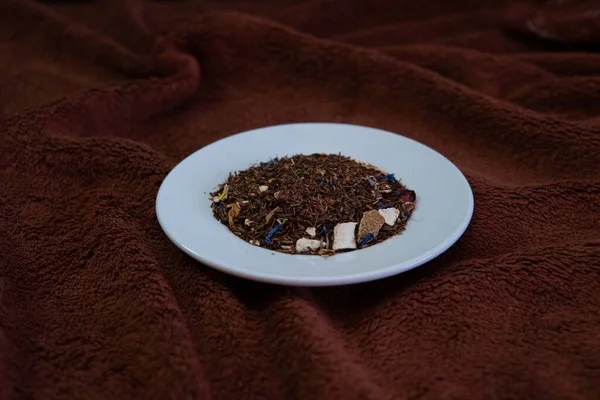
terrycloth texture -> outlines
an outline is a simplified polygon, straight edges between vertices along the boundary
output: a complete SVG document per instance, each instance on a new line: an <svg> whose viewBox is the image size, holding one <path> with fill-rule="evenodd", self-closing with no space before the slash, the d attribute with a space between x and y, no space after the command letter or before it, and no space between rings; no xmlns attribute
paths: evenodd
<svg viewBox="0 0 600 400"><path fill-rule="evenodd" d="M502 1L315 0L227 1L42 1L0 1L0 399L600 399L600 53L600 2L564 1L517 3ZM219 138L251 128L296 121L334 121L367 125L402 133L441 151L464 170L474 189L477 207L469 230L451 250L422 268L383 281L338 288L288 288L250 282L218 273L182 254L168 241L156 221L154 202L158 187L170 169L191 152Z"/></svg>

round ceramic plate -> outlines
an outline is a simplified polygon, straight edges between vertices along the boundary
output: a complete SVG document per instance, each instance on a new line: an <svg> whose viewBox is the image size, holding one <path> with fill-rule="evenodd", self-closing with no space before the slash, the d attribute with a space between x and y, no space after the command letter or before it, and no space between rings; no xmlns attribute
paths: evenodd
<svg viewBox="0 0 600 400"><path fill-rule="evenodd" d="M368 127L328 123L301 123L267 127L234 135L213 143L193 153L176 166L166 177L159 190L156 202L157 217L162 228L171 241L184 252L204 264L230 274L249 279L278 284L302 286L331 286L370 281L394 275L419 266L441 254L457 241L467 227L473 214L474 202L471 188L464 176L449 160L430 148L400 135ZM230 172L243 170L254 164L280 157L314 153L338 153L375 166L394 175L417 194L416 208L403 233L380 243L360 250L337 254L327 258L311 255L293 255L276 252L249 244L232 233L212 216L210 193L226 180Z"/></svg>

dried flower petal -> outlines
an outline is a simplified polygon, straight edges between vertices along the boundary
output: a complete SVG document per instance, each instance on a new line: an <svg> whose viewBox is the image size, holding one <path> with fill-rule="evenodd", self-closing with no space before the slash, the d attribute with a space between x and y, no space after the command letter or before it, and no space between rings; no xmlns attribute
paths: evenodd
<svg viewBox="0 0 600 400"><path fill-rule="evenodd" d="M281 210L280 207L276 207L276 208L271 211L268 215L267 213L266 219L265 217L267 224L273 218L275 214Z"/></svg>
<svg viewBox="0 0 600 400"><path fill-rule="evenodd" d="M217 196L213 197L213 202L217 203L222 201L226 200L228 196L229 188L228 184L225 184L223 187L222 192Z"/></svg>
<svg viewBox="0 0 600 400"><path fill-rule="evenodd" d="M265 238L265 242L267 245L271 245L272 243L272 238L276 232L277 234L277 232L282 229L282 225L276 225L268 232L266 237Z"/></svg>
<svg viewBox="0 0 600 400"><path fill-rule="evenodd" d="M240 214L241 208L240 204L236 202L235 204L229 205L230 209L228 213L228 217L229 225L232 226L234 225L234 218L238 216Z"/></svg>
<svg viewBox="0 0 600 400"><path fill-rule="evenodd" d="M410 190L406 190L401 194L402 201L407 202L411 202L411 203L416 201L416 195L414 191Z"/></svg>
<svg viewBox="0 0 600 400"><path fill-rule="evenodd" d="M380 179L385 179L392 183L396 183L397 181L396 177L395 179L395 174L391 173L389 174L384 174L380 176Z"/></svg>
<svg viewBox="0 0 600 400"><path fill-rule="evenodd" d="M358 244L357 247L360 248L361 248L366 244L370 242L377 236L372 233L368 233Z"/></svg>

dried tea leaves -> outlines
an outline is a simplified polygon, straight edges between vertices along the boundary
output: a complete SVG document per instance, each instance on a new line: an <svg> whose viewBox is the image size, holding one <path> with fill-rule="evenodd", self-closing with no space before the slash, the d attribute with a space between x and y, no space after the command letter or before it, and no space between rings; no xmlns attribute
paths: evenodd
<svg viewBox="0 0 600 400"><path fill-rule="evenodd" d="M276 158L232 175L211 195L213 215L237 236L251 244L286 253L296 253L330 255L336 252L353 250L370 246L402 232L415 207L416 193L402 185L393 175L341 155L313 154L281 158Z"/></svg>

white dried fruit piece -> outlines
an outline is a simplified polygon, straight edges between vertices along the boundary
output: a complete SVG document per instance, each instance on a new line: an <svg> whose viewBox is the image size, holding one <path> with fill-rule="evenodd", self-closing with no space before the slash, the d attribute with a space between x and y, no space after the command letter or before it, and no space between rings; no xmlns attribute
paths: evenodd
<svg viewBox="0 0 600 400"><path fill-rule="evenodd" d="M268 190L269 188L269 187L265 185L261 185L260 187L259 185L259 190L260 192L264 192Z"/></svg>
<svg viewBox="0 0 600 400"><path fill-rule="evenodd" d="M334 238L333 249L334 251L348 249L356 249L355 235L354 234L356 228L357 222L338 223L334 228Z"/></svg>
<svg viewBox="0 0 600 400"><path fill-rule="evenodd" d="M244 224L247 226L249 226L254 222L249 219L245 219Z"/></svg>
<svg viewBox="0 0 600 400"><path fill-rule="evenodd" d="M392 191L391 187L390 186L386 184L382 184L379 189L381 193L391 193Z"/></svg>
<svg viewBox="0 0 600 400"><path fill-rule="evenodd" d="M250 240L249 243L253 245L259 246L260 244L261 243L257 240Z"/></svg>
<svg viewBox="0 0 600 400"><path fill-rule="evenodd" d="M367 234L371 233L376 237L383 224L384 226L385 221L384 217L376 210L372 210L364 213L361 219L358 231L358 241L362 240Z"/></svg>
<svg viewBox="0 0 600 400"><path fill-rule="evenodd" d="M400 210L396 208L384 208L386 209L382 209L378 210L379 214L384 218L386 224L393 227L400 214Z"/></svg>
<svg viewBox="0 0 600 400"><path fill-rule="evenodd" d="M306 233L312 237L315 237L316 235L316 228L314 227L310 227L306 229Z"/></svg>
<svg viewBox="0 0 600 400"><path fill-rule="evenodd" d="M320 240L316 240L305 238L301 238L297 240L296 245L296 252L299 253L304 253L310 250L316 251L317 250L321 247L321 242Z"/></svg>

